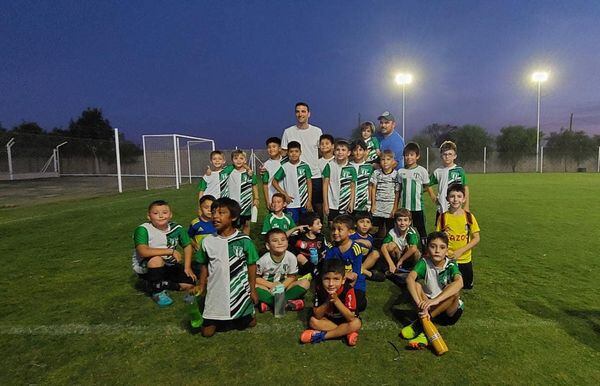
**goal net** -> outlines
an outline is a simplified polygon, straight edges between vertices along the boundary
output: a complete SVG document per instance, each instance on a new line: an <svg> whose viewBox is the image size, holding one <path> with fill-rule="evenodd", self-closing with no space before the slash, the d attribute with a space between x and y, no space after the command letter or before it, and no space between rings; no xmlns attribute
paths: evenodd
<svg viewBox="0 0 600 386"><path fill-rule="evenodd" d="M192 184L194 179L203 175L210 158L210 152L215 149L215 141L211 139L175 134L159 134L157 135L143 135L142 139L144 162L144 170L146 190L150 189L175 186L178 190L181 184Z"/></svg>

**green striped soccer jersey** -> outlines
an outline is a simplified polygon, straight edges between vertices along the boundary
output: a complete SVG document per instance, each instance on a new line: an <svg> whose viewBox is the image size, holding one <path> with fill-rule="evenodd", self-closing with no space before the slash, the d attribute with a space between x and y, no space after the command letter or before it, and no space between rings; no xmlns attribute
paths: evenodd
<svg viewBox="0 0 600 386"><path fill-rule="evenodd" d="M411 211L420 211L424 210L423 195L423 187L429 184L429 176L427 171L423 166L418 165L412 168L402 168L398 170L398 181L401 187L400 200L400 207L405 208Z"/></svg>
<svg viewBox="0 0 600 386"><path fill-rule="evenodd" d="M430 178L430 185L438 185L438 213L445 213L448 209L448 203L446 198L448 186L453 183L460 183L465 186L467 185L467 181L466 174L463 168L454 164L453 166L436 169Z"/></svg>
<svg viewBox="0 0 600 386"><path fill-rule="evenodd" d="M241 210L240 216L250 216L253 198L253 185L257 185L257 179L254 173L251 177L247 171L234 169L229 176L227 180L227 188L229 197L236 201L240 204Z"/></svg>
<svg viewBox="0 0 600 386"><path fill-rule="evenodd" d="M334 160L328 163L323 170L323 179L328 178L329 180L328 201L329 209L332 209L342 211L348 210L351 199L351 186L356 183L357 177L355 168L348 163L341 165Z"/></svg>
<svg viewBox="0 0 600 386"><path fill-rule="evenodd" d="M354 211L370 211L370 200L369 187L370 179L374 169L372 164L362 162L364 163L359 164L355 163L350 164L356 169L357 177L356 185L355 190L355 202Z"/></svg>
<svg viewBox="0 0 600 386"><path fill-rule="evenodd" d="M306 207L308 200L308 182L312 177L311 168L305 161L300 161L294 165L290 162L283 163L275 174L274 179L281 183L281 187L287 194L293 198L293 201L286 206L289 208L297 208Z"/></svg>
<svg viewBox="0 0 600 386"><path fill-rule="evenodd" d="M135 248L139 245L146 245L152 248L174 248L180 245L184 248L191 243L190 237L184 228L180 225L173 222L169 223L168 229L164 231L156 228L149 222L137 226L133 235L134 244ZM142 274L147 273L147 265L148 259L144 259L137 255L137 251L134 249L132 260L132 266L135 273ZM163 260L168 264L177 264L176 259L171 255L163 256Z"/></svg>
<svg viewBox="0 0 600 386"><path fill-rule="evenodd" d="M372 136L369 139L365 140L366 146L367 144L367 149L368 153L366 162L372 163L373 162L377 159L377 150L381 149L380 148L380 144L379 141L376 137Z"/></svg>

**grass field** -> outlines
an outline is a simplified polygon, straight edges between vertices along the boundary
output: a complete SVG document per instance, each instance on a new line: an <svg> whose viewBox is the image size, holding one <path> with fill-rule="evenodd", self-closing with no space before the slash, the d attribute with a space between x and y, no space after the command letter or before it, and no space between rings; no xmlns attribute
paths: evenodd
<svg viewBox="0 0 600 386"><path fill-rule="evenodd" d="M130 192L120 195L38 204L33 200L17 207L0 209L0 228L3 273L0 277L0 346L3 359L0 369L0 384L76 383L127 384L304 384L308 383L445 384L600 384L600 204L600 176L595 174L501 174L471 176L472 208L482 229L482 241L474 253L475 289L463 295L466 311L457 325L440 329L451 351L439 358L429 351L407 352L397 333L410 313L399 288L390 283L368 283L369 306L362 315L364 323L358 346L352 349L338 341L303 346L297 343L307 313L288 313L284 319L274 319L272 315L258 314L258 327L246 332L230 332L207 339L186 333L182 294L174 294L175 304L167 309L158 309L153 302L134 288L135 280L130 268L131 231L145 219L145 208L152 199L163 198L171 202L178 222L187 224L194 214L194 188ZM399 355L389 342L399 347Z"/></svg>

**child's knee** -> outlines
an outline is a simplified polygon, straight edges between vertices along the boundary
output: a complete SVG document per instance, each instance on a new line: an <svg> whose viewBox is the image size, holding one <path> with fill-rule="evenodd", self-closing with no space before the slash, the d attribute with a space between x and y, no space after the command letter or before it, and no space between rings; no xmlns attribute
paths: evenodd
<svg viewBox="0 0 600 386"><path fill-rule="evenodd" d="M352 333L353 332L357 331L361 328L362 324L360 318L357 317L348 323Z"/></svg>
<svg viewBox="0 0 600 386"><path fill-rule="evenodd" d="M306 280L296 281L296 285L300 286L305 289L307 290L310 286L310 281Z"/></svg>
<svg viewBox="0 0 600 386"><path fill-rule="evenodd" d="M211 337L215 334L216 330L216 326L204 326L206 327L201 327L201 335L204 337Z"/></svg>
<svg viewBox="0 0 600 386"><path fill-rule="evenodd" d="M155 256L148 259L148 265L147 263L148 268L159 268L164 266L164 261L162 257L163 256Z"/></svg>
<svg viewBox="0 0 600 386"><path fill-rule="evenodd" d="M318 329L319 321L315 316L311 316L309 320L309 326L314 329Z"/></svg>

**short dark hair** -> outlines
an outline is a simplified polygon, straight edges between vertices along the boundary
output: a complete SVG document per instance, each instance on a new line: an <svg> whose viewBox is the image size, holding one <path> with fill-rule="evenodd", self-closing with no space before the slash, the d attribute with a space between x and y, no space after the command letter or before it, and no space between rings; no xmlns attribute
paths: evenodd
<svg viewBox="0 0 600 386"><path fill-rule="evenodd" d="M282 234L286 236L286 240L287 238L287 233L283 230L279 228L271 228L265 235L265 239L264 237L265 242L269 242L270 241L270 237L275 234Z"/></svg>
<svg viewBox="0 0 600 386"><path fill-rule="evenodd" d="M214 201L211 207L211 211L214 211L219 208L226 208L229 210L231 218L233 219L236 226L239 221L241 210L240 206L238 202L228 197L223 197Z"/></svg>
<svg viewBox="0 0 600 386"><path fill-rule="evenodd" d="M370 212L366 211L358 211L354 216L354 221L357 222L360 220L364 219L368 219L371 221L372 221L372 217Z"/></svg>
<svg viewBox="0 0 600 386"><path fill-rule="evenodd" d="M199 200L199 205L201 205L205 202L209 200L214 202L216 200L214 196L210 195L203 195Z"/></svg>
<svg viewBox="0 0 600 386"><path fill-rule="evenodd" d="M340 259L339 259L333 258L335 259L328 259L323 262L323 265L321 271L321 276L323 276L327 273L332 272L337 273L343 276L345 275L345 266L344 262Z"/></svg>
<svg viewBox="0 0 600 386"><path fill-rule="evenodd" d="M300 101L295 104L295 110L298 106L302 106L306 107L308 112L310 112L310 108L308 104L305 102Z"/></svg>
<svg viewBox="0 0 600 386"><path fill-rule="evenodd" d="M271 197L271 200L275 197L281 198L284 202L284 204L286 200L286 196L283 194L279 192L274 193Z"/></svg>
<svg viewBox="0 0 600 386"><path fill-rule="evenodd" d="M400 217L408 217L412 222L412 215L410 211L408 209L404 208L401 208L395 212L394 215L394 220L396 220Z"/></svg>
<svg viewBox="0 0 600 386"><path fill-rule="evenodd" d="M447 245L449 244L449 240L447 235L445 232L439 231L434 231L429 234L427 238L427 245L428 245L435 239L440 239Z"/></svg>
<svg viewBox="0 0 600 386"><path fill-rule="evenodd" d="M358 140L354 140L351 145L352 150L353 150L358 147L362 148L364 150L368 150L368 147L365 141L361 139L356 139Z"/></svg>
<svg viewBox="0 0 600 386"><path fill-rule="evenodd" d="M327 140L331 142L333 144L335 141L333 136L329 134L322 134L319 139L319 143L323 140Z"/></svg>
<svg viewBox="0 0 600 386"><path fill-rule="evenodd" d="M148 207L148 211L150 211L153 207L158 206L167 206L170 210L170 206L168 202L164 200L156 200L152 202L151 202Z"/></svg>
<svg viewBox="0 0 600 386"><path fill-rule="evenodd" d="M269 137L266 141L266 145L268 146L269 144L274 143L280 146L281 146L281 139L278 137Z"/></svg>
<svg viewBox="0 0 600 386"><path fill-rule="evenodd" d="M461 183L455 182L456 183L452 183L448 186L447 193L447 198L452 191L459 192L460 192L464 195L466 195L465 187Z"/></svg>
<svg viewBox="0 0 600 386"><path fill-rule="evenodd" d="M406 144L403 151L403 155L407 155L407 153L412 152L414 152L418 157L420 154L420 147L417 143L413 142L410 142Z"/></svg>
<svg viewBox="0 0 600 386"><path fill-rule="evenodd" d="M297 149L301 151L302 150L301 145L298 141L290 141L287 146L287 150L293 149Z"/></svg>
<svg viewBox="0 0 600 386"><path fill-rule="evenodd" d="M335 217L333 221L332 222L332 226L336 224L341 224L345 225L348 229L354 229L355 224L353 218L349 215L338 215L340 216Z"/></svg>
<svg viewBox="0 0 600 386"><path fill-rule="evenodd" d="M224 157L224 153L220 150L215 150L210 153L210 159L212 159L214 155L220 155Z"/></svg>
<svg viewBox="0 0 600 386"><path fill-rule="evenodd" d="M348 141L344 139L338 139L335 141L334 148L336 148L340 146L344 146L350 150L350 145Z"/></svg>

